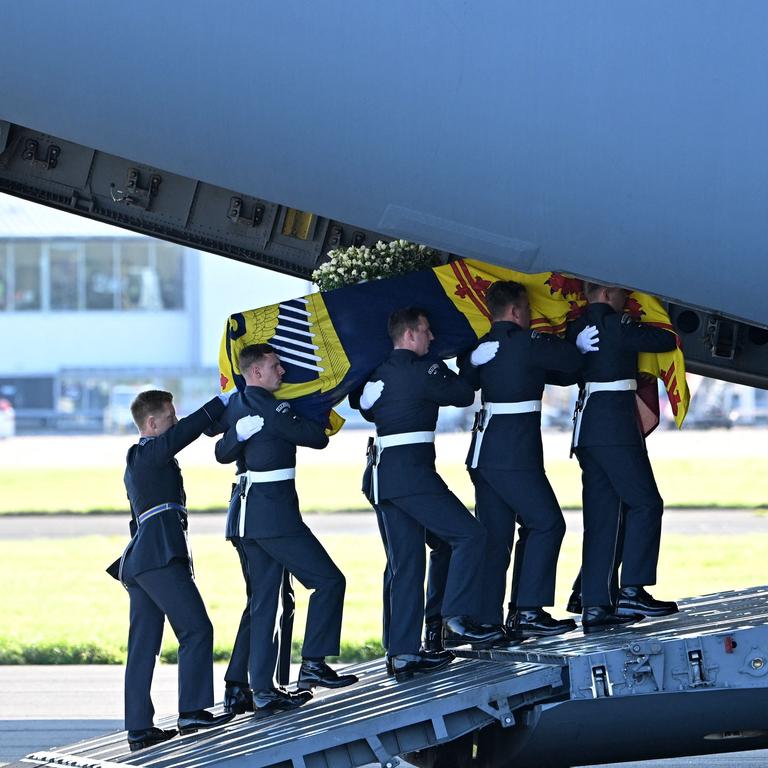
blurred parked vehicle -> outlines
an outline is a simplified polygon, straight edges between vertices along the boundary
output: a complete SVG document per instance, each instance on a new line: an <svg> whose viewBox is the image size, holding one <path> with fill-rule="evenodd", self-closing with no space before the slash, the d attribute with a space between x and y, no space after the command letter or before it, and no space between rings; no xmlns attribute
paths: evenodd
<svg viewBox="0 0 768 768"><path fill-rule="evenodd" d="M7 438L15 435L16 427L15 411L10 401L5 398L0 398L0 438Z"/></svg>
<svg viewBox="0 0 768 768"><path fill-rule="evenodd" d="M108 405L104 410L104 432L115 434L123 434L133 431L135 427L130 410L130 405L137 395L144 390L157 388L150 384L142 385L118 385L113 387L110 392Z"/></svg>

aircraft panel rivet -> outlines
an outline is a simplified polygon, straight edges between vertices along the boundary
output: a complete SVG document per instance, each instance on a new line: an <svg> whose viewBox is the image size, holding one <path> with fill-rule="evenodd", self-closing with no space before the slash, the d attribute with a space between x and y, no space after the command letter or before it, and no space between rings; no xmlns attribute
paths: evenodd
<svg viewBox="0 0 768 768"><path fill-rule="evenodd" d="M750 663L751 667L756 670L762 669L765 663L764 659L760 657L755 657L757 658L752 659Z"/></svg>

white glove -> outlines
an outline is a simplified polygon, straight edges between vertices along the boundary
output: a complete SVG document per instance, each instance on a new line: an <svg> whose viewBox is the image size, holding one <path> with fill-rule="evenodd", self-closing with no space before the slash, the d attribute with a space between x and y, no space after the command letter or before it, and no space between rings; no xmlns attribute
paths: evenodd
<svg viewBox="0 0 768 768"><path fill-rule="evenodd" d="M233 388L225 392L217 394L218 397L225 407L227 406L230 398L236 391L237 393L237 388L233 386Z"/></svg>
<svg viewBox="0 0 768 768"><path fill-rule="evenodd" d="M596 326L586 326L578 335L576 339L576 345L579 351L583 354L591 352L598 351L599 347L599 332Z"/></svg>
<svg viewBox="0 0 768 768"><path fill-rule="evenodd" d="M241 417L236 424L236 430L238 441L242 442L247 440L261 430L264 424L264 418L258 415Z"/></svg>
<svg viewBox="0 0 768 768"><path fill-rule="evenodd" d="M496 355L499 347L499 341L488 341L480 344L470 355L470 362L473 367L477 367L486 363L493 359Z"/></svg>
<svg viewBox="0 0 768 768"><path fill-rule="evenodd" d="M360 405L361 409L366 410L370 409L380 397L384 387L384 382L380 380L366 383L360 398Z"/></svg>

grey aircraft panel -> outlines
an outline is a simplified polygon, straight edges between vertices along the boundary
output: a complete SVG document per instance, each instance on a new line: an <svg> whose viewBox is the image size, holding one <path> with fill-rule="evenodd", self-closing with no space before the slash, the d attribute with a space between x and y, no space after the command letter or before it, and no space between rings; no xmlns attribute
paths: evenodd
<svg viewBox="0 0 768 768"><path fill-rule="evenodd" d="M0 55L0 119L179 175L393 236L407 237L457 254L484 258L530 272L557 269L626 285L765 325L764 296L768 275L768 90L767 5L759 0L694 0L633 2L544 0L536 3L490 0L486 2L292 3L137 1L129 4L32 0L3 7Z"/></svg>

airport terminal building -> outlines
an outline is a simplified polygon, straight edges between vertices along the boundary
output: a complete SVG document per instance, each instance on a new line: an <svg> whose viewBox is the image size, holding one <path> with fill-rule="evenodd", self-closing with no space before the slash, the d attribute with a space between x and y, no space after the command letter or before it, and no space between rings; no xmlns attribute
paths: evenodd
<svg viewBox="0 0 768 768"><path fill-rule="evenodd" d="M216 390L219 341L230 313L306 293L310 288L306 282L159 240L0 194L0 396L14 405L17 431L122 429L127 405L137 387L153 385L173 390L181 413L186 412Z"/></svg>

